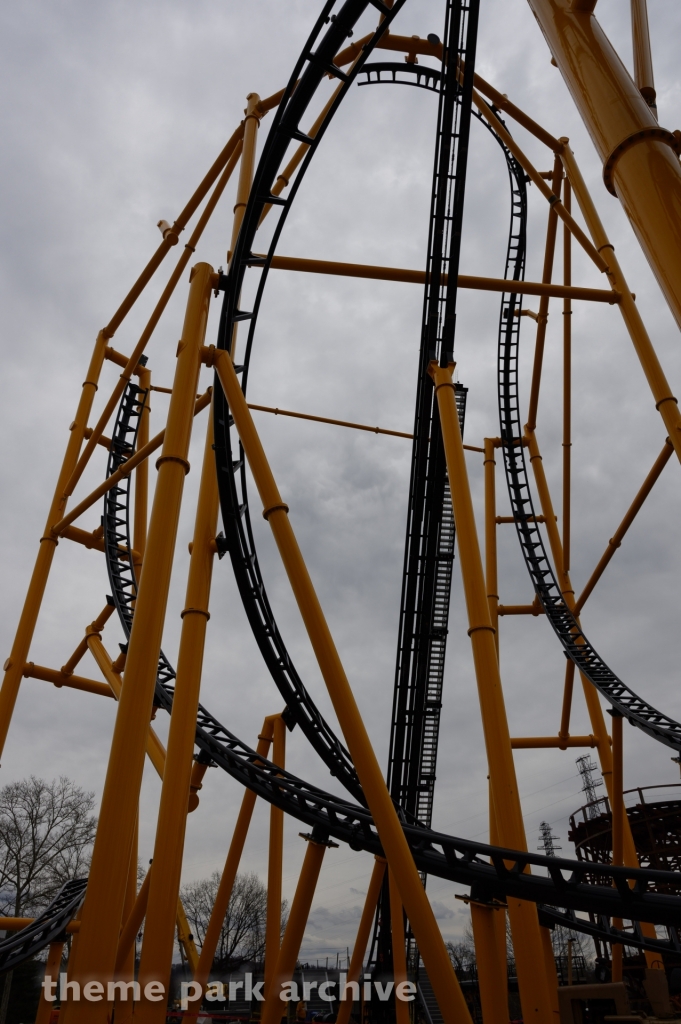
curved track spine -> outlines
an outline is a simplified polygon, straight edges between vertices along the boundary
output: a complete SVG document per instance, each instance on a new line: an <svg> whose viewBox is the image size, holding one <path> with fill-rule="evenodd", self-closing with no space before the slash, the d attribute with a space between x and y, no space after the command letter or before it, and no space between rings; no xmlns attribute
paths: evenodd
<svg viewBox="0 0 681 1024"><path fill-rule="evenodd" d="M506 850L462 840L407 823L405 832L417 866L424 872L472 886L476 891L498 899L507 895L570 910L635 920L652 920L661 924L677 922L681 913L681 897L648 891L652 885L663 884L681 887L681 875L643 869L614 868ZM202 753L242 784L307 825L322 827L331 835L354 848L380 854L381 846L370 815L365 807L344 801L312 786L265 760L221 725L206 709L200 706L195 740ZM162 658L157 686L157 702L167 710L172 710L172 668ZM124 629L129 632L130 603L121 592L114 596ZM118 541L105 544L107 560L119 560L126 554ZM546 870L547 876L525 874L528 865ZM603 878L605 885L592 885L586 879L594 874ZM581 930L594 929L586 922L576 921L569 926ZM105 530L115 529L115 519L105 516ZM121 415L119 429L126 432L129 425ZM658 941L651 948L661 948Z"/></svg>
<svg viewBox="0 0 681 1024"><path fill-rule="evenodd" d="M0 942L0 973L14 969L22 963L32 958L50 943L59 939L63 936L66 928L83 901L87 884L87 878L71 880L64 884L55 898L43 912L30 925Z"/></svg>
<svg viewBox="0 0 681 1024"><path fill-rule="evenodd" d="M292 75L269 131L253 180L250 196L227 276L222 280L225 291L217 347L230 349L234 326L241 321L249 322L242 381L245 394L256 323L271 260L295 196L324 133L358 73L406 0L398 0L390 9L377 0L372 4L384 17L347 75L335 67L332 59L352 33L358 19L370 5L366 0L345 0L322 37L322 29L331 17L332 3L327 4ZM264 660L285 701L289 713L329 769L358 801L365 801L349 753L318 711L297 673L281 637L266 594L253 539L248 500L246 469L239 444L239 458L233 457L229 409L216 376L214 403L216 465L225 538L224 549L229 551L242 601ZM301 132L300 121L327 73L340 80L337 95L314 139ZM310 146L286 199L271 194L291 142L302 142ZM253 258L252 246L265 206L281 209L267 256L263 259ZM237 307L248 267L263 268L252 312L244 312Z"/></svg>
<svg viewBox="0 0 681 1024"><path fill-rule="evenodd" d="M406 823L404 829L417 866L421 871L467 885L488 898L503 899L505 895L583 912L628 919L652 920L661 924L674 923L681 915L681 898L649 891L656 883L681 887L681 875L646 869L617 868L500 849L446 835ZM272 764L234 736L201 705L196 725L196 743L203 754L241 784L310 827L319 826L354 849L380 854L381 846L369 812L364 807L333 796ZM172 711L174 672L165 659L161 659L156 690L157 703L168 712ZM126 616L131 604L119 590L113 597L124 629L128 632L132 620ZM126 560L125 548L110 538L105 547L107 560ZM548 871L546 876L523 873L528 865ZM578 930L593 930L593 926L577 921L569 925ZM116 529L113 517L106 516L105 531ZM603 879L604 885L592 885L587 880L595 875ZM122 415L117 421L122 432L130 425ZM119 570L110 568L110 578L118 578ZM114 446L122 447L123 438L114 438ZM558 911L546 910L550 913L562 920ZM608 938L608 932L600 931L599 936ZM127 516L127 502L122 509ZM650 948L663 948L657 943Z"/></svg>

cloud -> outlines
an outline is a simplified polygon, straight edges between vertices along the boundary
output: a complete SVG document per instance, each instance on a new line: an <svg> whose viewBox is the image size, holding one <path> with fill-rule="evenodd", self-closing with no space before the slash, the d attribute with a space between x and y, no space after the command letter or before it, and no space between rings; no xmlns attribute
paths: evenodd
<svg viewBox="0 0 681 1024"><path fill-rule="evenodd" d="M436 900L431 902L431 906L436 919L439 920L447 920L454 917L456 912L441 902Z"/></svg>
<svg viewBox="0 0 681 1024"><path fill-rule="evenodd" d="M115 4L39 0L1 8L0 63L3 86L0 215L0 340L3 374L0 459L0 645L8 656L95 336L115 311L159 241L156 221L175 217L240 120L249 91L270 95L285 84L310 28L315 6L306 2L145 0ZM257 425L380 762L387 763L410 461L409 441L258 414ZM253 402L411 431L423 295L419 286L273 273L265 295L249 385ZM425 266L436 103L425 91L376 86L352 90L319 148L280 242L280 253L418 268ZM583 586L664 443L665 433L617 308L576 305L573 317L572 573L577 591ZM678 717L678 584L681 555L674 533L680 494L678 465L671 461L583 612L584 627L601 655L637 690L666 712ZM478 71L557 136L568 134L676 395L681 391L681 350L676 329L619 203L604 191L599 161L525 0L487 0L481 22ZM102 794L116 705L90 694L24 678L2 762L2 783L29 775L67 775ZM434 826L449 833L488 838L487 766L458 559L455 563L434 812ZM261 661L239 602L228 558L215 564L201 700L239 736L254 745L264 716L281 710L281 701ZM556 735L560 716L565 660L544 618L513 616L500 624L500 661L512 735ZM29 659L55 669L67 662L110 589L101 555L64 540L58 548ZM478 124L473 125L461 271L499 277L504 265L509 202L506 169L494 142ZM498 295L460 292L456 346L457 372L469 389L465 439L474 445L498 433L495 362ZM567 855L569 815L582 801L572 751L517 750L516 768L529 835L547 813ZM188 881L222 868L243 793L218 769L210 768L188 828L183 878ZM313 927L343 947L353 942L373 859L344 850L326 854ZM329 722L336 720L266 524L255 515L254 529L270 599L293 660ZM538 436L557 514L562 517L562 320L560 305L551 305L539 407ZM206 418L195 424L163 644L176 662ZM681 5L661 5L650 12L661 124L673 128L681 94L678 48ZM626 732L626 786L678 781L667 751L633 729ZM171 384L187 289L186 274L148 349L155 384ZM531 590L511 525L499 527L499 584L502 603L529 603ZM130 353L179 254L176 249L113 339L116 350ZM233 179L194 259L224 265L237 178ZM288 736L287 766L310 781L338 793L339 788L296 730ZM394 30L407 35L441 31L443 4L408 0ZM532 186L529 190L529 279L542 274L547 206ZM140 860L152 857L160 784L148 770L141 793ZM258 802L243 861L266 878L269 810ZM304 852L297 822L286 823L285 894L293 896ZM612 4L598 14L627 62L630 58L628 12ZM526 408L534 343L533 322L522 319L521 404ZM482 460L471 453L469 470L478 524L483 524ZM573 277L577 284L603 286L598 273L575 247ZM82 496L104 477L106 454L99 449L75 496ZM515 125L520 143L542 171L554 157ZM105 364L92 417L98 416L121 368ZM428 879L443 921L455 886ZM587 735L591 727L576 687L571 731ZM167 399L154 392L151 430L163 427ZM502 469L497 466L498 515L509 514ZM111 619L102 637L113 654L123 634ZM97 667L87 654L77 672L99 679ZM79 524L92 531L102 512L97 506ZM273 118L268 114L259 129L261 146ZM212 310L207 341L215 340L216 308ZM164 741L168 726L160 715L155 724Z"/></svg>

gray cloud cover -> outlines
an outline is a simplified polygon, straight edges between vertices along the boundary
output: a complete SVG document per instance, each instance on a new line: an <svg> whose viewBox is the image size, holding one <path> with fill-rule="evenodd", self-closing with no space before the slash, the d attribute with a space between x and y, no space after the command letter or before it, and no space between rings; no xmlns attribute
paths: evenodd
<svg viewBox="0 0 681 1024"><path fill-rule="evenodd" d="M92 343L158 242L157 220L172 220L241 117L248 91L268 95L284 85L319 6L313 2L144 0L92 5L80 0L30 0L0 12L3 88L0 216L3 380L0 633L7 656ZM408 442L259 415L258 425L379 757L386 761L410 454ZM422 296L417 286L272 274L261 322L250 384L252 401L410 431ZM353 89L319 150L280 243L280 253L421 268L424 264L435 116L434 98L413 89ZM575 393L573 575L580 589L664 442L664 432L617 310L588 306L574 312ZM600 651L633 687L673 716L681 715L678 684L679 471L672 461L584 612L584 625ZM676 394L681 390L681 353L677 331L617 201L605 192L597 159L525 0L483 0L478 70L556 135L569 135ZM114 714L113 702L25 679L2 764L2 783L33 773L49 776L64 773L101 794ZM469 837L487 838L486 763L460 583L456 562L435 811L435 827ZM264 716L282 705L255 650L226 559L216 566L202 701L242 738L253 742ZM523 618L501 623L501 665L512 734L555 733L558 727L564 659L544 620ZM30 659L56 667L63 664L103 602L108 586L101 556L63 541L59 548ZM493 142L475 126L461 271L497 275L502 272L508 219L506 172ZM466 434L471 444L496 434L495 350L498 297L461 293L457 342L458 376L470 389ZM306 941L308 950L351 946L373 859L341 849L329 851ZM573 752L519 751L516 760L530 848L537 846L539 820L549 819L568 854L567 817L581 802ZM221 867L241 794L212 768L188 830L184 878L197 878ZM254 524L271 601L295 662L326 716L335 720L265 524ZM679 124L678 5L661 0L650 7L661 123L672 130ZM561 319L556 306L550 318L538 430L555 502L559 503ZM171 661L176 657L204 420L195 431L164 644ZM669 751L627 728L626 786L668 783L679 779ZM181 285L148 349L156 383L170 384L186 291ZM500 587L506 604L530 601L529 584L510 528L500 528ZM232 182L195 257L217 266L225 261L235 192ZM460 934L468 915L449 884L431 878L428 888L447 938ZM394 30L407 35L441 31L442 4L409 0ZM113 345L129 353L163 285L161 272L119 332ZM601 0L597 12L627 64L631 63L626 4ZM289 738L290 769L333 790L334 783L296 731ZM142 794L141 860L151 857L159 784L148 770ZM546 208L531 188L529 278L541 274ZM258 806L246 853L247 868L266 874L267 809ZM291 897L304 851L295 821L286 823L285 892ZM478 516L482 512L482 461L471 455L469 466ZM525 401L532 347L531 323L523 321L522 366ZM599 286L598 273L576 252L574 281ZM520 143L543 170L551 157L519 128ZM82 494L104 475L102 454L84 476ZM590 731L577 694L572 731ZM117 377L107 363L96 408ZM111 623L104 634L110 650L121 637ZM152 415L163 416L165 398L155 394ZM95 527L100 510L91 510L82 525ZM508 511L498 476L499 513ZM85 659L82 673L97 676L94 663Z"/></svg>

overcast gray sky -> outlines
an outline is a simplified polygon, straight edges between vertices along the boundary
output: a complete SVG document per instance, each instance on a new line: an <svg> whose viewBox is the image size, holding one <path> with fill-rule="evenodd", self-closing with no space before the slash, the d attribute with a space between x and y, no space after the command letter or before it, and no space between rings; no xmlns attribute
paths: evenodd
<svg viewBox="0 0 681 1024"><path fill-rule="evenodd" d="M1 648L8 654L92 344L158 242L157 220L174 218L242 116L247 92L269 95L285 84L320 6L310 0L163 0L92 4L79 0L25 0L0 12L3 89L1 167L2 407ZM268 454L380 760L386 762L410 457L409 441L255 414ZM258 333L249 391L252 401L409 431L412 425L422 294L420 287L272 273ZM280 242L279 253L423 268L437 100L415 89L353 88L319 149ZM616 307L576 307L574 320L574 448L573 579L580 590L664 442L664 431ZM679 718L679 468L673 459L583 614L585 629L601 654L633 688L671 715ZM598 160L525 0L482 0L478 66L480 73L556 135L569 135L676 395L681 391L679 334L617 201L603 188ZM115 710L114 702L25 679L2 762L3 784L26 775L66 775L101 794ZM434 825L453 834L487 839L486 764L457 562L455 566ZM281 700L259 658L226 559L215 570L202 700L235 733L253 744L264 715L281 710ZM512 734L547 734L558 730L565 658L543 618L514 618L501 625L501 667ZM56 668L63 664L102 605L109 586L102 557L66 541L60 543L30 659ZM508 220L508 177L496 145L477 124L473 129L461 271L499 276L503 271ZM498 434L495 385L498 296L462 292L456 346L459 378L469 387L466 439L473 445ZM371 865L369 857L343 849L329 852L305 940L309 955L351 947ZM530 850L537 846L539 821L549 820L568 855L568 817L582 802L573 751L518 751L516 761ZM212 768L188 828L184 879L195 880L222 866L241 795L236 784ZM335 721L266 525L253 518L268 590L291 655L321 709ZM661 125L679 127L681 8L671 0L649 3ZM556 305L549 322L538 431L556 506L560 506L561 318ZM169 659L176 659L205 417L197 419L164 643ZM670 751L627 727L625 786L665 784L679 780ZM170 385L186 293L181 284L148 350L156 384ZM528 603L532 596L511 526L499 529L501 600ZM223 265L231 229L232 181L197 252L197 260ZM408 0L393 29L403 35L442 33L443 3ZM446 938L460 934L468 917L451 884L431 878L428 887ZM174 251L112 343L129 353L178 253ZM309 780L333 790L335 784L297 730L289 736L288 766ZM625 0L599 0L598 15L629 68L632 60ZM530 188L528 279L540 275L547 204ZM152 855L159 782L149 768L142 792L141 861ZM267 808L257 807L244 865L266 877ZM288 822L284 893L292 896L303 853L297 822ZM522 321L522 402L526 403L534 324ZM515 134L541 170L551 166L551 155L519 128ZM593 266L575 252L574 283L603 286ZM482 457L470 455L469 468L477 512L481 514ZM84 495L106 472L103 450L81 481ZM576 692L573 733L590 731L582 700ZM116 380L116 368L106 364L95 412ZM160 429L168 401L154 394L152 430ZM112 619L103 636L111 652L122 637ZM80 524L92 530L101 514L97 507ZM499 465L499 513L508 511ZM217 305L210 319L209 342L215 339ZM80 671L98 678L88 656Z"/></svg>

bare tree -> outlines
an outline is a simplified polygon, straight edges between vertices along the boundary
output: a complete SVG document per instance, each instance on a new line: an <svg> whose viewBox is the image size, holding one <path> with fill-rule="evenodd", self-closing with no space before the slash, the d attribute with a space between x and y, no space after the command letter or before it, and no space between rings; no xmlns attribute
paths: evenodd
<svg viewBox="0 0 681 1024"><path fill-rule="evenodd" d="M476 955L474 939L470 923L467 922L462 939L457 942L447 941L446 946L451 961L456 971L465 974L470 972L476 965Z"/></svg>
<svg viewBox="0 0 681 1024"><path fill-rule="evenodd" d="M242 963L262 960L264 956L266 911L267 907L267 888L255 873L237 874L226 914L223 920L213 965L225 969L230 969ZM196 941L202 946L220 881L220 874L216 871L209 877L183 886L181 893L182 901ZM285 924L287 903L282 901L282 928Z"/></svg>
<svg viewBox="0 0 681 1024"><path fill-rule="evenodd" d="M94 794L84 791L65 776L50 782L32 777L4 786L0 791L0 913L13 916L36 915L44 909L66 881L84 875L87 871L97 822L93 814ZM5 1024L13 972L6 974L0 1008L0 1024Z"/></svg>

